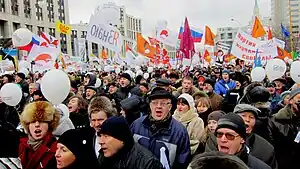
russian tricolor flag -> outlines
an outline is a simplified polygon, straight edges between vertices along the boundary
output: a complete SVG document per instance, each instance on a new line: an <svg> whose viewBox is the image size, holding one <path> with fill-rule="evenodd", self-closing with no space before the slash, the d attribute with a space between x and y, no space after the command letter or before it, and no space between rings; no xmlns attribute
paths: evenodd
<svg viewBox="0 0 300 169"><path fill-rule="evenodd" d="M203 35L203 32L197 31L195 29L191 28L191 32L194 42L199 42L200 43L202 39ZM178 37L178 39L181 39L183 31L184 31L184 27L182 26L181 25Z"/></svg>

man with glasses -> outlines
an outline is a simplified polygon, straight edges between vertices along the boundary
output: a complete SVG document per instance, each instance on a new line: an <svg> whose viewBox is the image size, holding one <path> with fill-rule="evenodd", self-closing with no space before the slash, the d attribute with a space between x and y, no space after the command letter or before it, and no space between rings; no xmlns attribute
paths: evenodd
<svg viewBox="0 0 300 169"><path fill-rule="evenodd" d="M246 135L247 137L246 131L246 127L244 122L242 118L238 115L233 113L229 113L229 114L223 116L219 119L215 134L217 138L217 142L218 150L223 153L231 155L235 155L238 157L247 164L249 168L270 169L272 168L266 164L262 161L258 159L250 154L250 149L245 145Z"/></svg>
<svg viewBox="0 0 300 169"><path fill-rule="evenodd" d="M187 168L188 162L190 155L190 145L188 133L185 127L174 119L171 114L170 111L172 107L171 101L172 97L171 93L159 87L155 87L152 91L148 98L150 106L151 113L148 115L140 118L133 122L131 126L131 130L134 136L135 141L151 151L161 162L165 169L180 169Z"/></svg>

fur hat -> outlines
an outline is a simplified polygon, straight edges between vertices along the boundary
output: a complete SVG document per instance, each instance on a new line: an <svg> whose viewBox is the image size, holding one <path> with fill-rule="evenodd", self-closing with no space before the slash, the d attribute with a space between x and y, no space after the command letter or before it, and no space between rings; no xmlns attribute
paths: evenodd
<svg viewBox="0 0 300 169"><path fill-rule="evenodd" d="M20 116L20 118L21 124L27 133L29 133L29 123L37 121L42 122L49 122L49 131L51 132L55 131L55 130L59 124L60 117L60 113L59 112L51 103L44 101L39 101L28 104L25 108Z"/></svg>

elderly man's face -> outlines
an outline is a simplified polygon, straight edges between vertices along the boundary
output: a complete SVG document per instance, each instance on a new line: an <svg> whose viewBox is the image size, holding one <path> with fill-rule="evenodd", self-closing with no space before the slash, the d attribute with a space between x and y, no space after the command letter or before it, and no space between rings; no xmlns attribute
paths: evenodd
<svg viewBox="0 0 300 169"><path fill-rule="evenodd" d="M151 115L155 120L160 121L165 119L168 115L168 114L170 111L172 107L171 100L169 99L155 99L150 102Z"/></svg>

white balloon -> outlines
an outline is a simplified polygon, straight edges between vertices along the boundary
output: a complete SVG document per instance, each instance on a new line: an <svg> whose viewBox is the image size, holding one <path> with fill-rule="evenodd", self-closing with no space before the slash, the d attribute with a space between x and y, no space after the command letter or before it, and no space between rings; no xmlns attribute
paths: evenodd
<svg viewBox="0 0 300 169"><path fill-rule="evenodd" d="M3 102L10 106L14 106L18 105L21 100L22 96L22 90L20 86L16 84L12 83L7 83L1 88L0 95Z"/></svg>
<svg viewBox="0 0 300 169"><path fill-rule="evenodd" d="M104 69L105 72L110 72L110 66L105 66Z"/></svg>
<svg viewBox="0 0 300 169"><path fill-rule="evenodd" d="M291 64L293 63L293 59L288 59L288 63Z"/></svg>
<svg viewBox="0 0 300 169"><path fill-rule="evenodd" d="M136 71L141 69L141 67L139 66L135 66L135 69Z"/></svg>
<svg viewBox="0 0 300 169"><path fill-rule="evenodd" d="M24 68L20 69L19 73L22 73L27 77L29 73L28 69Z"/></svg>
<svg viewBox="0 0 300 169"><path fill-rule="evenodd" d="M142 70L138 70L136 73L136 75L143 75L143 71Z"/></svg>
<svg viewBox="0 0 300 169"><path fill-rule="evenodd" d="M43 76L43 77L41 81L41 90L45 98L52 103L52 104L57 105L63 102L67 97L70 91L70 81L67 74L61 70L54 69L49 71Z"/></svg>
<svg viewBox="0 0 300 169"><path fill-rule="evenodd" d="M266 76L266 73L264 68L260 67L258 67L254 68L251 72L251 77L253 82L260 82L264 80Z"/></svg>
<svg viewBox="0 0 300 169"><path fill-rule="evenodd" d="M145 73L143 77L146 79L150 78L149 77L149 73Z"/></svg>
<svg viewBox="0 0 300 169"><path fill-rule="evenodd" d="M118 75L121 71L121 70L118 66L115 70L115 71Z"/></svg>
<svg viewBox="0 0 300 169"><path fill-rule="evenodd" d="M291 66L290 72L291 76L291 77L296 83L300 83L300 61L296 61L292 63Z"/></svg>
<svg viewBox="0 0 300 169"><path fill-rule="evenodd" d="M95 86L96 88L100 87L102 83L100 79L98 77L96 80Z"/></svg>
<svg viewBox="0 0 300 169"><path fill-rule="evenodd" d="M136 59L135 61L136 65L140 66L144 64L144 56L139 55Z"/></svg>
<svg viewBox="0 0 300 169"><path fill-rule="evenodd" d="M284 61L280 59L274 59L269 61L268 61L265 69L266 71L267 76L270 81L272 81L279 78L283 76L286 71L286 65Z"/></svg>
<svg viewBox="0 0 300 169"><path fill-rule="evenodd" d="M129 74L131 78L135 77L133 76L134 74L131 70L127 70L124 72Z"/></svg>
<svg viewBox="0 0 300 169"><path fill-rule="evenodd" d="M147 71L148 73L152 73L153 71L153 67L148 67Z"/></svg>
<svg viewBox="0 0 300 169"><path fill-rule="evenodd" d="M28 45L32 40L33 34L29 29L25 28L21 28L17 29L14 33L13 31L12 38L12 42L15 47L22 47Z"/></svg>

